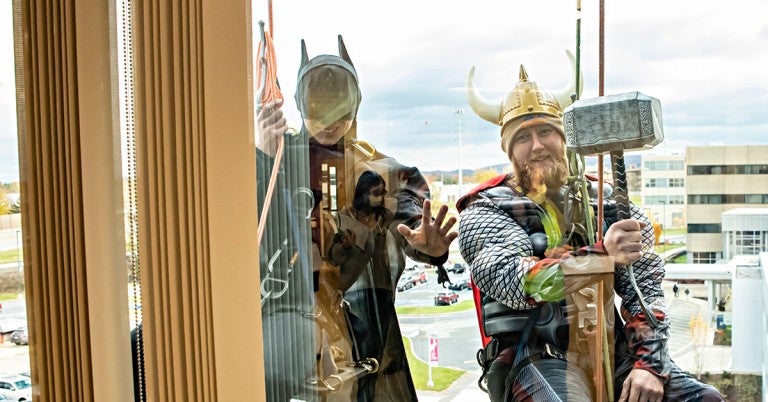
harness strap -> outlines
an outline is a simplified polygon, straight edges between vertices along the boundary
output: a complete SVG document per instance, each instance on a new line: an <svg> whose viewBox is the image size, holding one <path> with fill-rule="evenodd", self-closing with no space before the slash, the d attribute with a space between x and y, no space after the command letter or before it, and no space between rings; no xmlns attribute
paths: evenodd
<svg viewBox="0 0 768 402"><path fill-rule="evenodd" d="M542 351L537 353L534 353L522 359L507 375L505 382L506 394L511 389L521 370L526 366L542 359L556 359L568 362L564 352L555 346L547 343Z"/></svg>
<svg viewBox="0 0 768 402"><path fill-rule="evenodd" d="M498 356L503 348L499 338L492 338L485 348L482 348L477 351L476 358L478 363L482 369L482 373L478 381L479 388L488 394L488 389L482 384L490 367L493 362Z"/></svg>
<svg viewBox="0 0 768 402"><path fill-rule="evenodd" d="M514 367L507 376L505 380L505 391L502 400L505 401L509 400L511 393L511 389L519 370L529 363L521 364L531 356L521 357L526 348L530 334L534 326L540 315L542 307L540 305L531 311L528 322L526 324L518 343L515 355L515 359L517 362Z"/></svg>

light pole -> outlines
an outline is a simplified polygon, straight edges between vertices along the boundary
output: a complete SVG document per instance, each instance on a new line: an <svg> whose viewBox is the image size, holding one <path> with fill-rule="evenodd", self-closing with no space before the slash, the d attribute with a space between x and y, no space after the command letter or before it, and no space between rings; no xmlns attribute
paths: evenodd
<svg viewBox="0 0 768 402"><path fill-rule="evenodd" d="M662 203L663 210L662 215L662 237L664 240L664 244L667 244L667 240L665 235L666 225L666 200L663 200Z"/></svg>
<svg viewBox="0 0 768 402"><path fill-rule="evenodd" d="M17 258L17 268L20 272L21 270L21 258L20 239L20 232L18 229L16 232Z"/></svg>
<svg viewBox="0 0 768 402"><path fill-rule="evenodd" d="M462 131L462 120L463 110L460 108L454 112L458 117L458 136L459 156L458 160L459 172L458 180L459 188L459 196L463 195L463 189L462 191L463 181L462 154L462 143L461 139Z"/></svg>

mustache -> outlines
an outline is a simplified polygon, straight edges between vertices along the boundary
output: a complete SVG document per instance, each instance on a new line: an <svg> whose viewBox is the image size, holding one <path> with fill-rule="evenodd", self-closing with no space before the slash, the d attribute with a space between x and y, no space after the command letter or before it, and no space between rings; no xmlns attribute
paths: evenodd
<svg viewBox="0 0 768 402"><path fill-rule="evenodd" d="M520 169L517 173L519 177L519 183L524 189L528 190L532 189L535 185L542 183L546 184L549 189L558 188L566 182L569 171L565 156L557 155L551 155L555 162L550 166L542 168L527 164Z"/></svg>

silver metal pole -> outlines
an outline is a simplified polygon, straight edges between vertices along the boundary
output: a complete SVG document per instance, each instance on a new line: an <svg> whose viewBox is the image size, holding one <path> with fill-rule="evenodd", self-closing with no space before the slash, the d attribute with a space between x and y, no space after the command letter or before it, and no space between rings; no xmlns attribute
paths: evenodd
<svg viewBox="0 0 768 402"><path fill-rule="evenodd" d="M20 272L21 270L21 257L20 238L20 232L18 229L16 232L17 258L17 268Z"/></svg>
<svg viewBox="0 0 768 402"><path fill-rule="evenodd" d="M462 139L461 141L462 133L462 118L463 110L461 108L455 111L458 116L458 138L459 156L458 161L459 171L458 182L459 186L459 190L458 194L459 196L463 195L463 178L462 155Z"/></svg>

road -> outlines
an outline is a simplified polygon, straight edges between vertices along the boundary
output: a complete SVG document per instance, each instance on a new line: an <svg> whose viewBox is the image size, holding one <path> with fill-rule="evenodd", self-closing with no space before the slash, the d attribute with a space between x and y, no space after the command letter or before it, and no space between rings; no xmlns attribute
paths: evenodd
<svg viewBox="0 0 768 402"><path fill-rule="evenodd" d="M438 339L438 366L449 367L465 370L475 370L479 367L475 357L477 350L481 348L481 343L475 311L472 309L456 313L424 315L400 315L399 320L402 333L411 339L416 356L423 360L428 362L428 338L431 334Z"/></svg>
<svg viewBox="0 0 768 402"><path fill-rule="evenodd" d="M24 345L14 345L11 341L0 342L0 373L16 373L29 371L30 367L28 346ZM2 302L3 310L0 314L0 327L4 331L4 327L12 328L26 325L26 308L24 299L19 299L15 300L7 300Z"/></svg>
<svg viewBox="0 0 768 402"><path fill-rule="evenodd" d="M477 320L474 309L465 311L447 314L413 315L399 315L399 321L403 335L411 339L416 356L423 360L428 362L428 337L433 334L438 340L438 365L466 370L474 370L478 368L475 355L481 344ZM395 306L434 306L434 296L439 292L450 291L437 284L435 272L429 271L426 283L418 285L408 290L397 293ZM457 291L459 295L459 301L471 300L471 292L467 290ZM452 282L457 282L462 278L466 278L467 274L457 274L449 273ZM406 271L407 274L414 271Z"/></svg>
<svg viewBox="0 0 768 402"><path fill-rule="evenodd" d="M26 307L24 299L19 298L15 300L7 300L2 302L3 309L0 313L0 319L15 318L22 319L26 319Z"/></svg>
<svg viewBox="0 0 768 402"><path fill-rule="evenodd" d="M7 250L11 250L21 248L21 242L22 242L20 229L7 229L5 230L0 230L0 251Z"/></svg>

